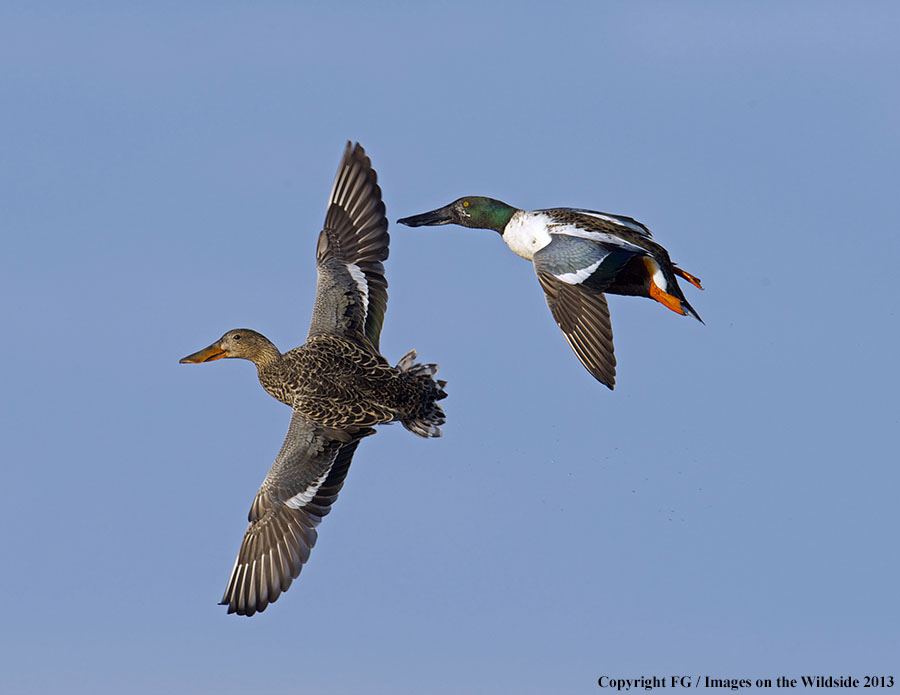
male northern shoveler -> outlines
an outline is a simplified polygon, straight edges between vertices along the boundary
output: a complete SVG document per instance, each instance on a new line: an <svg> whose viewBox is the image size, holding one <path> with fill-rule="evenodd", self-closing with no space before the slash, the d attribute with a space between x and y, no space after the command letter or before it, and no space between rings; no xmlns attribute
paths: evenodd
<svg viewBox="0 0 900 695"><path fill-rule="evenodd" d="M299 574L317 538L316 526L330 510L342 486L353 455L361 439L374 433L373 425L400 421L407 429L422 437L440 437L444 414L437 401L445 397L445 382L433 380L438 365L415 364L416 351L411 351L393 368L379 352L379 341L387 300L387 283L382 262L389 256L388 224L375 172L362 147L348 144L332 189L324 226L318 238L317 257L318 285L307 343L282 354L266 337L249 329L233 329L210 346L182 359L181 363L201 363L228 357L248 359L257 366L259 381L268 393L294 409L286 438L250 509L248 527L222 601L230 612L250 616L272 604Z"/></svg>
<svg viewBox="0 0 900 695"><path fill-rule="evenodd" d="M552 314L579 360L597 380L613 389L615 382L615 360L608 306L603 293L644 296L654 299L673 311L702 321L681 292L676 274L702 290L699 279L675 266L664 248L652 240L649 229L632 218L584 209L563 208L529 211L518 209L500 201L485 197L471 196L461 198L442 208L398 220L402 224L413 227L454 223L465 227L489 229L499 232L510 249L518 255L532 261Z"/></svg>

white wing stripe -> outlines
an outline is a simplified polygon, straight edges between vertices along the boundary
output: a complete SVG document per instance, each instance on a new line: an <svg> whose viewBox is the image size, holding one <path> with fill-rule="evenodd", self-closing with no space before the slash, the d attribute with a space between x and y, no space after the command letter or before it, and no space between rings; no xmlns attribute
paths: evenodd
<svg viewBox="0 0 900 695"><path fill-rule="evenodd" d="M321 476L310 484L304 491L293 496L284 503L289 507L295 509L300 509L310 502L322 485L330 472L331 468L330 465L327 471Z"/></svg>
<svg viewBox="0 0 900 695"><path fill-rule="evenodd" d="M585 230L573 225L556 223L550 226L549 229L551 235L562 235L583 238L603 243L608 245L625 249L632 251L644 253L644 249L636 245L608 233Z"/></svg>
<svg viewBox="0 0 900 695"><path fill-rule="evenodd" d="M612 224L625 227L645 236L651 235L649 229L644 225L638 222L616 215L578 208L572 208L571 211L597 218L608 222Z"/></svg>
<svg viewBox="0 0 900 695"><path fill-rule="evenodd" d="M368 312L369 296L367 279L364 273L358 265L348 263L346 266L351 276L356 283L362 298L364 313L367 317Z"/></svg>
<svg viewBox="0 0 900 695"><path fill-rule="evenodd" d="M575 272L571 272L555 275L558 279L570 285L579 284L592 275L602 262L606 256L592 264Z"/></svg>

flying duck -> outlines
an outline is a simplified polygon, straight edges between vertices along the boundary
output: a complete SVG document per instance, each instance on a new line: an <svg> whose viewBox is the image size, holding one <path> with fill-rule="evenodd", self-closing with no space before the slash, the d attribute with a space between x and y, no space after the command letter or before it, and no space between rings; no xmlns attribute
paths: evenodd
<svg viewBox="0 0 900 695"><path fill-rule="evenodd" d="M410 351L393 368L379 352L379 339L387 303L387 284L382 263L389 255L388 224L375 172L362 147L348 143L333 185L323 230L319 234L316 258L318 282L310 329L305 344L284 353L260 333L247 329L231 329L212 345L182 359L181 363L201 363L226 358L243 358L255 363L261 385L271 395L293 409L285 441L251 505L248 527L221 603L228 606L228 612L251 616L276 601L298 575L317 539L316 527L330 510L344 482L353 455L362 438L375 433L373 426L397 421L420 437L440 437L444 414L437 401L446 397L444 381L433 380L438 365L415 363L416 351Z"/></svg>
<svg viewBox="0 0 900 695"><path fill-rule="evenodd" d="M397 220L410 227L454 223L462 226L498 231L512 252L532 262L551 312L575 354L591 375L610 389L614 388L616 363L608 306L604 293L650 297L678 314L692 316L702 322L681 291L676 275L702 289L699 279L674 265L663 247L652 240L649 228L629 217L576 208L560 208L526 211L491 198L472 196L461 198L439 209Z"/></svg>

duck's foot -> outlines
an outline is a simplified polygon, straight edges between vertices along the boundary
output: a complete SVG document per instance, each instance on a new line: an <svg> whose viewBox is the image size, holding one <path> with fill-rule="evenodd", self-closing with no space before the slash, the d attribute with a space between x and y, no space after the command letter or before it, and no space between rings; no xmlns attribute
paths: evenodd
<svg viewBox="0 0 900 695"><path fill-rule="evenodd" d="M669 294L657 286L655 282L651 278L650 287L650 297L676 313L682 315L686 315L686 311L682 308L682 302L677 298Z"/></svg>
<svg viewBox="0 0 900 695"><path fill-rule="evenodd" d="M686 280L699 289L703 289L700 279L678 267L673 264L673 268L675 273L679 276Z"/></svg>

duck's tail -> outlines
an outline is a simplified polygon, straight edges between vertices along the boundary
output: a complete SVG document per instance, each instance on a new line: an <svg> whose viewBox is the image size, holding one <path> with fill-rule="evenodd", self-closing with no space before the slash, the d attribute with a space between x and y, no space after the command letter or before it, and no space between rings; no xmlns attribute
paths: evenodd
<svg viewBox="0 0 900 695"><path fill-rule="evenodd" d="M692 316L701 323L705 325L704 321L688 302L685 298L681 300L683 310L685 315Z"/></svg>
<svg viewBox="0 0 900 695"><path fill-rule="evenodd" d="M397 368L412 377L419 387L419 393L421 400L418 406L411 409L410 417L401 420L401 424L407 429L417 435L424 437L440 437L442 433L440 427L445 421L445 414L437 402L447 396L445 391L446 381L432 379L439 369L437 364L420 364L415 362L417 354L415 350L411 350L398 361Z"/></svg>

